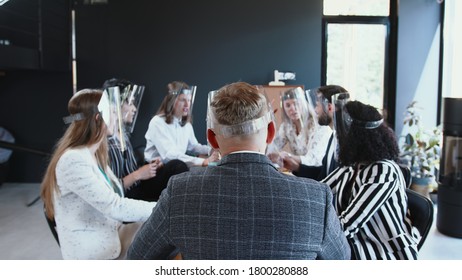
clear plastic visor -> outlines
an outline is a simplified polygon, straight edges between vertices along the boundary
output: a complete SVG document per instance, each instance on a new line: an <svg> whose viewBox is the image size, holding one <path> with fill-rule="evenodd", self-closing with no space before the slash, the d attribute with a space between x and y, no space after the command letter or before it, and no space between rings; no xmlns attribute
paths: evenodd
<svg viewBox="0 0 462 280"><path fill-rule="evenodd" d="M279 104L281 112L283 122L295 122L300 121L303 128L306 125L309 118L308 105L306 98L303 91L304 90L299 87L292 89L280 93L280 102Z"/></svg>
<svg viewBox="0 0 462 280"><path fill-rule="evenodd" d="M350 97L349 93L339 93L332 96L332 104L336 107L333 114L334 126L334 133L338 139L339 139L347 134L351 125L352 121L351 117L349 115L345 106L348 101L349 103Z"/></svg>
<svg viewBox="0 0 462 280"><path fill-rule="evenodd" d="M352 118L347 109L346 105L350 100L350 95L347 93L340 93L332 96L332 101L335 106L334 117L334 131L338 137L346 136L350 130L351 126L359 127L365 129L374 129L379 127L383 122L383 118L379 120L375 121L365 121L359 120Z"/></svg>
<svg viewBox="0 0 462 280"><path fill-rule="evenodd" d="M99 110L106 125L108 130L108 136L117 139L119 144L122 151L126 151L125 138L121 103L120 92L119 87L109 87L104 91L100 101L98 105L98 110Z"/></svg>
<svg viewBox="0 0 462 280"><path fill-rule="evenodd" d="M195 97L197 88L196 86L190 86L187 88L183 88L177 91L168 94L173 94L173 98L172 98L167 106L167 111L172 113L178 118L192 117L192 111Z"/></svg>
<svg viewBox="0 0 462 280"><path fill-rule="evenodd" d="M313 126L319 126L319 120L317 111L318 101L321 105L322 98L318 96L318 92L317 88L315 89L309 89L305 91L305 98L307 102L307 105L309 117L313 119ZM323 111L327 110L327 102L326 104L326 108L323 108Z"/></svg>
<svg viewBox="0 0 462 280"><path fill-rule="evenodd" d="M318 88L313 88L315 89L310 89L306 91L306 97L308 101L315 109L316 112L318 116L322 114L328 114L329 110L329 100L320 92L319 92Z"/></svg>
<svg viewBox="0 0 462 280"><path fill-rule="evenodd" d="M133 132L139 111L140 106L142 99L145 87L133 84L131 84L125 88L123 93L121 95L122 117L126 132L131 134Z"/></svg>

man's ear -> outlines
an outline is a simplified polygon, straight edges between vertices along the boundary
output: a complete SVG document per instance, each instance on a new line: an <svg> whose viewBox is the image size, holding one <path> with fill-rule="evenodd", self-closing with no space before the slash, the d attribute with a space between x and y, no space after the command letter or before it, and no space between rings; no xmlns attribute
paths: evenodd
<svg viewBox="0 0 462 280"><path fill-rule="evenodd" d="M335 105L331 103L328 103L328 110L329 112L333 112L335 109Z"/></svg>
<svg viewBox="0 0 462 280"><path fill-rule="evenodd" d="M268 130L266 142L268 144L270 144L273 140L275 136L276 131L274 121L271 121L268 125Z"/></svg>
<svg viewBox="0 0 462 280"><path fill-rule="evenodd" d="M219 147L218 142L217 142L215 133L210 129L207 129L207 138L210 145L215 149L219 149Z"/></svg>

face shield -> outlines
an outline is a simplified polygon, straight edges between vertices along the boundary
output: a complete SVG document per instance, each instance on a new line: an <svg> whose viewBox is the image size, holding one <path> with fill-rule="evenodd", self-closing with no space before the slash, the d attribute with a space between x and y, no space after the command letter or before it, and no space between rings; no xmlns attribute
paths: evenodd
<svg viewBox="0 0 462 280"><path fill-rule="evenodd" d="M266 101L267 107L268 105L266 112L260 117L256 119L245 121L241 123L232 125L228 125L220 124L216 118L214 111L211 105L214 98L219 91L213 91L209 92L207 102L207 128L212 130L216 135L220 135L226 138L237 136L249 135L257 133L260 130L268 126L269 122L274 121L274 114L270 104L266 95L262 89L258 88L259 92L263 95Z"/></svg>
<svg viewBox="0 0 462 280"><path fill-rule="evenodd" d="M312 118L312 123L313 127L315 127L319 126L319 119L318 114L316 111L318 102L318 98L322 99L318 97L318 93L317 88L315 89L309 89L305 91L305 98L307 102L307 106L309 117L310 118ZM320 103L321 105L321 101L320 99ZM324 106L319 105L322 107ZM324 110L324 109L325 108L321 109Z"/></svg>
<svg viewBox="0 0 462 280"><path fill-rule="evenodd" d="M349 133L351 126L359 127L368 130L378 128L383 122L383 117L379 120L375 121L365 121L354 119L348 112L346 104L350 101L348 93L340 93L332 96L332 100L335 105L336 109L334 113L334 131L336 134L338 139L342 139L344 137Z"/></svg>
<svg viewBox="0 0 462 280"><path fill-rule="evenodd" d="M94 117L94 114L99 113L105 124L107 128L107 132L108 136L115 137L120 141L120 146L123 152L125 149L125 140L123 130L122 113L120 103L120 93L118 87L114 87L106 89L102 93L101 98L94 112L90 116L86 115L82 112L63 117L64 124L71 124L72 122L79 121L83 120L87 118Z"/></svg>
<svg viewBox="0 0 462 280"><path fill-rule="evenodd" d="M186 120L192 117L192 110L196 92L197 86L190 86L188 87L184 87L174 90L168 93L173 95L171 99L167 105L167 112L173 112L174 117L184 120Z"/></svg>
<svg viewBox="0 0 462 280"><path fill-rule="evenodd" d="M346 103L350 101L350 97L349 93L339 93L332 96L332 103L335 107L333 116L334 122L334 134L337 139L341 139L346 136L352 123L352 119L348 113L346 106L345 108Z"/></svg>
<svg viewBox="0 0 462 280"><path fill-rule="evenodd" d="M100 101L98 105L98 109L107 127L108 131L108 136L113 137L119 142L121 152L126 150L124 129L121 104L120 92L119 87L110 87L104 90Z"/></svg>
<svg viewBox="0 0 462 280"><path fill-rule="evenodd" d="M300 122L302 127L306 125L309 118L308 107L307 101L304 94L303 90L299 87L292 89L290 89L280 94L280 109L282 117L282 122L290 123Z"/></svg>
<svg viewBox="0 0 462 280"><path fill-rule="evenodd" d="M331 121L331 118L329 114L329 100L320 92L318 88L313 88L315 89L310 89L306 91L306 97L308 101L312 106L313 107L315 112L318 119L318 124L321 125L330 125Z"/></svg>
<svg viewBox="0 0 462 280"><path fill-rule="evenodd" d="M305 92L305 96L308 103L310 105L314 108L317 106L318 100L318 88L315 88L311 89L307 89Z"/></svg>
<svg viewBox="0 0 462 280"><path fill-rule="evenodd" d="M131 134L133 132L138 114L145 87L133 84L130 84L124 88L123 92L121 92L121 98L122 118L125 128L126 132Z"/></svg>

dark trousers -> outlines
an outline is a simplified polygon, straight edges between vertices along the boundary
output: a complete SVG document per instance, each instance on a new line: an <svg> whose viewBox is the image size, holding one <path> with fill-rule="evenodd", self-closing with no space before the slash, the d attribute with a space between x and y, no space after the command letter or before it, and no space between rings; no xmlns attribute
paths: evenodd
<svg viewBox="0 0 462 280"><path fill-rule="evenodd" d="M167 186L168 181L170 178L172 176L189 170L188 166L182 161L178 160L171 160L162 166L161 168L157 169L156 176L147 180L142 180L139 185L133 187L125 192L125 197L136 199L148 201L156 201L160 198L161 193Z"/></svg>

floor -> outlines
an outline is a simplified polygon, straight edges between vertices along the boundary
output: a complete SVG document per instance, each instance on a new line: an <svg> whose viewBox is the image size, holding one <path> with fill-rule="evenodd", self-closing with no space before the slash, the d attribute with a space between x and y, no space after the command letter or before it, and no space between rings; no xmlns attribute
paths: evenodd
<svg viewBox="0 0 462 280"><path fill-rule="evenodd" d="M28 184L4 183L0 188L0 260L55 260L62 259L59 248L50 231L46 222L43 211L43 205L40 199L30 207L26 205L39 196L39 184Z"/></svg>
<svg viewBox="0 0 462 280"><path fill-rule="evenodd" d="M61 259L60 250L49 229L42 211L43 204L40 200L28 208L27 204L31 202L38 197L39 191L39 184L5 183L0 186L0 260L57 260ZM436 222L436 217L432 228L426 241L419 254L420 260L462 260L462 239L454 238L446 236L438 232L435 226Z"/></svg>

